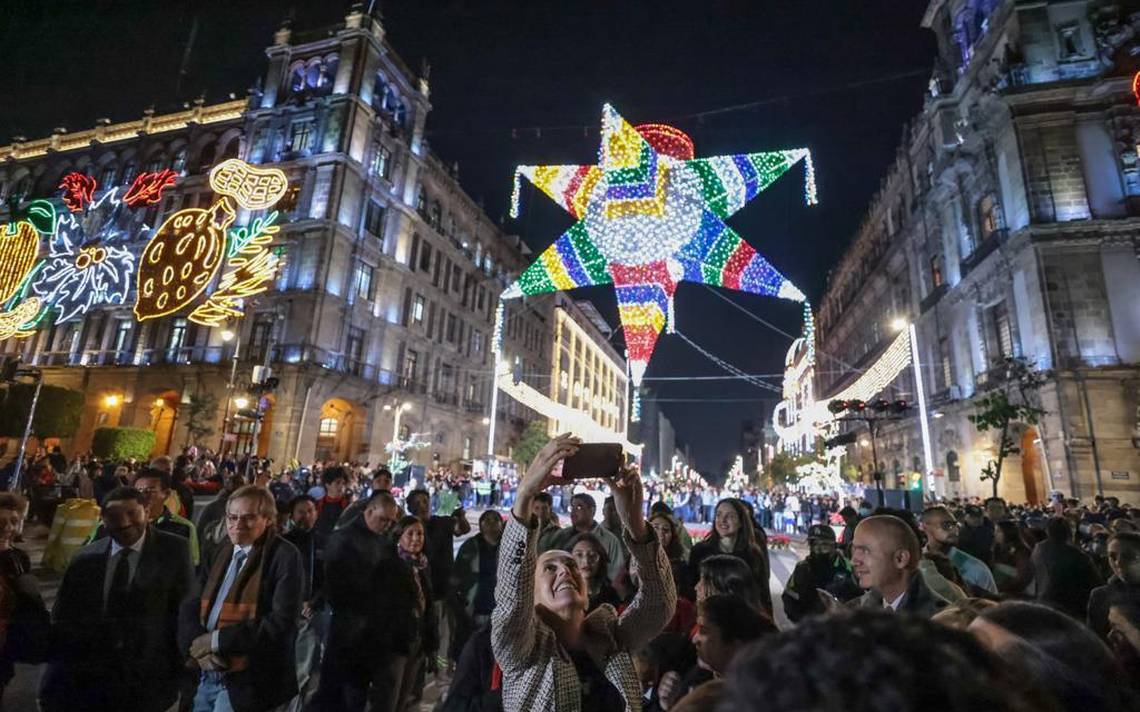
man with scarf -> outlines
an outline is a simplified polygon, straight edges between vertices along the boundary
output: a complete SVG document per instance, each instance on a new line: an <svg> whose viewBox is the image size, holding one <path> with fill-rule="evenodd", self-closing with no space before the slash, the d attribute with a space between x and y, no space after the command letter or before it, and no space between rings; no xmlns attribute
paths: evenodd
<svg viewBox="0 0 1140 712"><path fill-rule="evenodd" d="M180 643L202 672L194 707L196 711L258 712L280 708L297 694L294 655L296 624L301 608L306 575L298 549L274 532L276 505L272 495L264 488L248 485L238 489L227 499L225 518L227 537L219 546L213 561L204 566L200 600L191 599L182 608Z"/></svg>
<svg viewBox="0 0 1140 712"><path fill-rule="evenodd" d="M817 524L810 527L808 534L809 556L797 564L786 586L782 597L785 613L790 621L797 622L808 616L825 612L825 606L816 589L823 590L844 603L862 594L852 575L850 563L838 552L835 533L828 525Z"/></svg>

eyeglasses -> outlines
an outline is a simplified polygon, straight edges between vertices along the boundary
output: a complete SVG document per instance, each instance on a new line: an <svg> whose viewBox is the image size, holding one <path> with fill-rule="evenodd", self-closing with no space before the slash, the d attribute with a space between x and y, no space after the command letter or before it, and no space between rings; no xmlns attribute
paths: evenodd
<svg viewBox="0 0 1140 712"><path fill-rule="evenodd" d="M944 530L951 530L960 528L960 523L956 521L945 521L940 523L939 527Z"/></svg>
<svg viewBox="0 0 1140 712"><path fill-rule="evenodd" d="M234 515L226 513L226 520L228 524L235 524L239 523L250 525L254 524L257 520L261 518L262 514L252 514Z"/></svg>

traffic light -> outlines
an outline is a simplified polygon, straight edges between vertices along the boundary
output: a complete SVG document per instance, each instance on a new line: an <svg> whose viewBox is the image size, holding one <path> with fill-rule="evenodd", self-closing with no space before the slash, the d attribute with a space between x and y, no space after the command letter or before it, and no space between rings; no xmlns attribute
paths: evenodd
<svg viewBox="0 0 1140 712"><path fill-rule="evenodd" d="M866 410L867 404L861 400L852 400L847 403L847 409L855 414L862 414Z"/></svg>
<svg viewBox="0 0 1140 712"><path fill-rule="evenodd" d="M902 414L909 410L910 406L909 402L904 399L896 399L890 406L892 411L897 414Z"/></svg>
<svg viewBox="0 0 1140 712"><path fill-rule="evenodd" d="M828 405L828 409L833 415L837 415L847 410L849 406L848 401L842 400L831 400Z"/></svg>
<svg viewBox="0 0 1140 712"><path fill-rule="evenodd" d="M886 411L891 408L891 402L883 398L879 398L868 404L873 411L881 413Z"/></svg>

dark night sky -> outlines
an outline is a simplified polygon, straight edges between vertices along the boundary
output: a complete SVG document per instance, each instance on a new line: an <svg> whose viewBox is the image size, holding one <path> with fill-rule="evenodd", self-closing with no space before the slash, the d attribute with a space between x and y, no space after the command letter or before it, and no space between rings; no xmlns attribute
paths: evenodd
<svg viewBox="0 0 1140 712"><path fill-rule="evenodd" d="M463 186L496 218L506 212L514 164L525 163L590 163L596 159L601 104L608 100L632 123L659 121L675 124L693 137L698 156L805 146L813 148L822 205L808 209L802 202L802 170L797 167L730 220L731 225L816 301L822 292L828 269L853 234L892 156L904 122L917 113L934 51L932 34L918 27L926 0L692 0L688 1L390 0L382 3L389 40L412 68L430 60L433 110L427 119L430 145L446 162L459 161ZM299 31L332 24L342 19L349 2L226 1L1 0L0 17L0 145L19 133L32 138L47 135L55 125L84 130L100 117L125 120L138 117L148 104L169 111L204 91L208 101L223 101L231 91L240 96L264 71L264 49L278 23L293 6ZM750 373L778 373L789 342L696 285L683 284L677 296L678 328L705 348ZM692 444L701 469L715 473L738 449L740 423L772 404L752 402L671 402L663 406L682 439ZM540 193L524 190L523 216L507 226L539 251L571 224L570 219ZM662 336L647 376L717 375L721 372L677 337ZM740 382L669 382L653 384L666 399L757 399L772 395ZM736 302L791 333L799 333L800 309L790 302L733 293ZM200 22L185 81L175 87L193 17ZM616 323L613 293L597 288L584 291ZM695 116L702 112L769 99L762 107Z"/></svg>

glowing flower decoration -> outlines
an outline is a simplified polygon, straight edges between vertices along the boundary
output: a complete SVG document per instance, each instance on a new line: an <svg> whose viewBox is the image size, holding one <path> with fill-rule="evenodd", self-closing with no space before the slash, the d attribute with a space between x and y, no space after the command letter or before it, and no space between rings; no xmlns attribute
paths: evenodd
<svg viewBox="0 0 1140 712"><path fill-rule="evenodd" d="M123 201L130 207L137 207L141 205L150 205L158 203L161 198L164 189L174 184L178 174L168 168L158 172L145 172L138 175L123 197Z"/></svg>
<svg viewBox="0 0 1140 712"><path fill-rule="evenodd" d="M135 265L135 257L130 251L104 240L101 234L90 240L86 239L80 221L70 215L59 218L51 245L51 253L39 266L30 283L30 290L44 303L57 311L56 324L85 316L93 307L104 304L123 304L128 294ZM113 190L105 200L117 203Z"/></svg>
<svg viewBox="0 0 1140 712"><path fill-rule="evenodd" d="M96 181L93 177L77 172L71 172L63 177L58 187L64 191L62 199L67 208L72 212L79 212L92 202L96 188Z"/></svg>
<svg viewBox="0 0 1140 712"><path fill-rule="evenodd" d="M610 105L605 105L598 165L519 166L516 173L511 216L517 216L520 177L525 177L578 220L531 264L502 295L502 300L593 285L613 284L628 350L632 383L639 386L661 330L673 323L673 298L678 282L689 281L804 302L804 295L724 222L800 160L806 168L805 198L810 205L817 201L810 152L804 148L770 152L694 158L692 140L676 128L661 125L631 126Z"/></svg>

